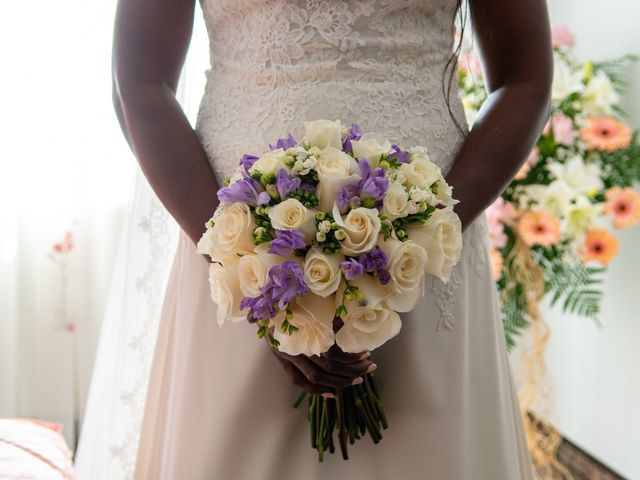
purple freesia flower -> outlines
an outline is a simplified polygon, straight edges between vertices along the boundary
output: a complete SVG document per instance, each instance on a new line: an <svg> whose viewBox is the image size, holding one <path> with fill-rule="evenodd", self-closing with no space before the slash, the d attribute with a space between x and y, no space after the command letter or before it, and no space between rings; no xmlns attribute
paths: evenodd
<svg viewBox="0 0 640 480"><path fill-rule="evenodd" d="M352 123L349 129L346 137L343 143L343 150L346 152L353 153L351 141L354 140L358 140L361 138L362 134L360 127L356 123Z"/></svg>
<svg viewBox="0 0 640 480"><path fill-rule="evenodd" d="M374 199L376 208L382 208L382 200L389 186L389 180L385 177L386 173L384 169L380 168L371 169L369 162L364 158L357 161L361 172L361 179L355 184L347 185L339 191L336 200L340 212L344 214L350 208L356 208L361 205L365 199Z"/></svg>
<svg viewBox="0 0 640 480"><path fill-rule="evenodd" d="M394 144L391 146L394 151L395 152L391 154L387 157L390 158L396 158L399 163L408 163L409 161L409 152L407 151L403 151L396 145Z"/></svg>
<svg viewBox="0 0 640 480"><path fill-rule="evenodd" d="M275 146L271 145L269 145L269 146L271 150L275 150L281 148L285 150L289 148L293 147L297 145L297 142L290 132L287 137L282 138L278 139Z"/></svg>
<svg viewBox="0 0 640 480"><path fill-rule="evenodd" d="M249 170L258 159L259 157L252 155L248 154L244 154L240 161L240 166L241 164L247 174L249 173Z"/></svg>
<svg viewBox="0 0 640 480"><path fill-rule="evenodd" d="M250 309L249 315L250 321L264 320L272 318L276 315L278 309L282 310L294 299L296 295L303 295L308 293L308 287L304 281L304 276L302 268L300 264L296 262L285 262L280 265L273 266L269 271L269 279L265 285L260 289L262 295L252 298L247 296L241 301L240 306L242 309L246 308Z"/></svg>
<svg viewBox="0 0 640 480"><path fill-rule="evenodd" d="M355 259L351 258L347 260L340 263L340 266L347 280L350 280L359 276L363 274L364 270L363 265Z"/></svg>
<svg viewBox="0 0 640 480"><path fill-rule="evenodd" d="M291 176L285 168L281 168L276 175L276 187L281 199L285 199L288 194L300 188L301 183L301 179L296 177Z"/></svg>
<svg viewBox="0 0 640 480"><path fill-rule="evenodd" d="M385 254L383 250L378 247L375 247L369 251L364 253L359 257L359 261L362 265L365 272L375 272L382 269L386 268L387 263L387 259Z"/></svg>
<svg viewBox="0 0 640 480"><path fill-rule="evenodd" d="M262 205L269 203L270 198L267 192L263 191L261 185L253 179L249 177L245 171L244 178L220 189L217 194L221 203L225 204L229 204L237 202L241 202L251 206Z"/></svg>
<svg viewBox="0 0 640 480"><path fill-rule="evenodd" d="M306 246L303 234L296 230L276 230L276 239L272 240L268 252L281 256L288 256L292 254L294 250L301 249Z"/></svg>

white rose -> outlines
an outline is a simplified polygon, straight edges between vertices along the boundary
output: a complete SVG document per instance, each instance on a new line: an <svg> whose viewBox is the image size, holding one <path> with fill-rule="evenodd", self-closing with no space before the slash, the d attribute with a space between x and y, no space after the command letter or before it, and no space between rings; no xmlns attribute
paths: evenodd
<svg viewBox="0 0 640 480"><path fill-rule="evenodd" d="M431 161L431 158L426 147L420 146L414 146L408 150L410 157L411 161Z"/></svg>
<svg viewBox="0 0 640 480"><path fill-rule="evenodd" d="M338 193L344 186L357 183L360 179L360 170L358 165L354 158L340 150L336 148L329 147L324 149L319 155L316 170L318 174L319 182L317 188L317 194L319 201L319 208L323 211L327 211L331 210Z"/></svg>
<svg viewBox="0 0 640 480"><path fill-rule="evenodd" d="M251 167L249 171L251 173L258 171L264 174L276 174L280 169L284 168L288 170L286 163L287 153L281 148L275 150L269 151L262 155Z"/></svg>
<svg viewBox="0 0 640 480"><path fill-rule="evenodd" d="M605 72L598 70L592 77L586 86L583 94L584 106L584 112L591 115L608 115L612 113L612 106L619 102L619 95L616 91L611 81Z"/></svg>
<svg viewBox="0 0 640 480"><path fill-rule="evenodd" d="M386 301L388 294L380 283L375 278L365 275L349 281L358 288L364 297L362 302L353 301L345 302L347 314L342 317L344 324L336 334L336 342L341 349L346 352L357 353L367 350L372 350L379 347L398 334L401 328L401 321L399 315L390 309ZM342 300L341 295L337 295L336 300L340 304Z"/></svg>
<svg viewBox="0 0 640 480"><path fill-rule="evenodd" d="M333 214L335 222L341 227L345 234L345 239L341 241L342 251L345 255L358 255L372 249L376 244L381 227L381 223L377 209L372 209L361 207L351 210L343 220L337 205L334 205Z"/></svg>
<svg viewBox="0 0 640 480"><path fill-rule="evenodd" d="M387 300L389 307L398 312L409 312L414 308L418 301L424 294L424 276L427 263L427 254L425 249L411 240L403 242L393 238L379 241L379 246L384 252L388 260L387 269L390 275L390 281L387 287L392 289L393 293Z"/></svg>
<svg viewBox="0 0 640 480"><path fill-rule="evenodd" d="M236 202L218 210L213 219L216 223L204 233L197 245L197 253L209 255L215 261L219 261L228 256L238 254L242 255L253 253L254 247L252 234L256 226L254 218L247 204Z"/></svg>
<svg viewBox="0 0 640 480"><path fill-rule="evenodd" d="M408 193L402 184L395 182L389 185L389 187L383 198L383 214L384 212L391 221L397 218L406 216L409 197Z"/></svg>
<svg viewBox="0 0 640 480"><path fill-rule="evenodd" d="M237 273L239 258L236 256L225 258L224 266L217 263L211 263L209 267L209 273L210 293L212 301L217 305L217 323L221 327L228 322L238 322L246 319L247 310L241 310L240 305L243 295L239 283L239 277Z"/></svg>
<svg viewBox="0 0 640 480"><path fill-rule="evenodd" d="M285 318L285 312L280 312L275 319L274 337L280 342L279 350L290 355L319 355L327 351L335 343L335 335L333 329L333 321L335 313L334 297L323 298L310 293L303 296L298 296L290 305L293 315L289 323L299 329L290 335L286 332L282 332L281 327Z"/></svg>
<svg viewBox="0 0 640 480"><path fill-rule="evenodd" d="M431 216L424 225L410 225L405 228L409 238L427 251L426 271L438 277L444 282L448 282L453 267L458 261L460 257L462 246L461 224L458 216L453 211L452 207L437 209Z"/></svg>
<svg viewBox="0 0 640 480"><path fill-rule="evenodd" d="M440 169L436 164L429 160L423 159L418 159L408 163L404 163L400 165L400 171L404 177L408 185L416 186L423 189L429 189L433 183L434 183L443 177Z"/></svg>
<svg viewBox="0 0 640 480"><path fill-rule="evenodd" d="M297 199L290 198L270 208L268 214L273 228L280 230L297 230L304 234L306 242L310 242L314 237L316 232L315 215L315 211L308 209Z"/></svg>
<svg viewBox="0 0 640 480"><path fill-rule="evenodd" d="M239 281L240 288L245 297L249 297L253 298L258 297L261 293L260 288L264 286L268 279L269 266L262 255L246 255L241 257L237 267L237 274Z"/></svg>
<svg viewBox="0 0 640 480"><path fill-rule="evenodd" d="M305 131L304 138L313 146L323 149L329 147L340 149L342 148L342 142L341 138L342 126L339 120L334 121L324 120L317 120L313 121L309 121L304 123Z"/></svg>
<svg viewBox="0 0 640 480"><path fill-rule="evenodd" d="M343 255L333 254L325 254L318 246L313 246L306 254L304 265L304 279L311 292L322 297L326 297L336 292L340 284L341 278L340 262L344 260Z"/></svg>
<svg viewBox="0 0 640 480"><path fill-rule="evenodd" d="M364 133L359 140L352 140L351 143L354 157L358 159L366 158L372 166L377 166L381 155L391 151L391 143L386 139L374 133Z"/></svg>
<svg viewBox="0 0 640 480"><path fill-rule="evenodd" d="M455 205L460 202L453 198L453 188L442 178L437 181L437 192L432 198L435 207L437 205L447 206L447 207Z"/></svg>

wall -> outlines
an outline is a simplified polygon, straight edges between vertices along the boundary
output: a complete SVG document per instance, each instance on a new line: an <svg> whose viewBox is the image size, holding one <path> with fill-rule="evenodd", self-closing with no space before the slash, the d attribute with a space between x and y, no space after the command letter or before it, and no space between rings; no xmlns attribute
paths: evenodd
<svg viewBox="0 0 640 480"><path fill-rule="evenodd" d="M629 479L640 480L640 300L640 227L619 232L621 254L613 261L605 278L604 297L600 326L588 320L562 315L556 311L545 311L552 330L552 334L547 354L548 373L555 385L555 413L553 420L566 437ZM640 55L640 33L637 28L640 17L640 2L636 0L612 0L605 2L593 0L548 0L552 25L570 25L577 38L577 53L581 59L609 59L629 53ZM629 92L623 97L622 106L629 114L629 120L634 128L640 128L640 63L628 68L630 84Z"/></svg>

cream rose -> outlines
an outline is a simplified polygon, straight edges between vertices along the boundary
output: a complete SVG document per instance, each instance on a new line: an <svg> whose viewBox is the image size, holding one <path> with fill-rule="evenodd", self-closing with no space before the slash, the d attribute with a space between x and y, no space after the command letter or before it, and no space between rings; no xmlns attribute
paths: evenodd
<svg viewBox="0 0 640 480"><path fill-rule="evenodd" d="M393 293L387 300L389 307L398 312L409 312L414 308L418 301L424 294L424 278L427 256L425 249L411 240L403 242L393 238L385 240L380 239L379 246L384 252L388 260L387 269L390 275L390 281L387 286L392 289Z"/></svg>
<svg viewBox="0 0 640 480"><path fill-rule="evenodd" d="M289 169L286 163L287 153L281 148L264 153L249 169L249 173L254 173L256 170L264 174L275 174L282 168Z"/></svg>
<svg viewBox="0 0 640 480"><path fill-rule="evenodd" d="M239 281L240 288L244 296L253 298L261 295L260 288L266 284L268 277L269 266L262 256L256 254L254 255L246 255L241 257L237 267L237 274Z"/></svg>
<svg viewBox="0 0 640 480"><path fill-rule="evenodd" d="M308 209L297 199L290 198L270 208L268 214L272 225L275 229L282 230L297 230L304 234L306 242L310 242L314 237L316 232L315 219L315 211Z"/></svg>
<svg viewBox="0 0 640 480"><path fill-rule="evenodd" d="M329 147L340 149L342 148L342 139L341 141L342 126L339 120L334 121L324 120L316 120L314 121L309 121L304 123L305 131L304 138L309 141L310 145L323 149Z"/></svg>
<svg viewBox="0 0 640 480"><path fill-rule="evenodd" d="M329 147L321 151L315 168L318 174L319 181L316 192L319 200L319 208L324 211L331 210L338 193L344 186L357 183L360 179L360 170L356 161L351 156L336 148Z"/></svg>
<svg viewBox="0 0 640 480"><path fill-rule="evenodd" d="M341 349L346 352L357 353L367 350L372 350L379 347L398 334L401 328L401 321L399 315L390 309L386 301L388 294L380 283L372 277L366 275L349 281L359 289L363 296L362 302L351 301L345 303L347 314L342 317L344 324L336 334L336 342ZM337 295L336 300L340 304L342 300L341 295Z"/></svg>
<svg viewBox="0 0 640 480"><path fill-rule="evenodd" d="M424 225L415 225L407 226L406 230L409 238L427 251L426 271L438 277L444 282L448 282L450 277L453 266L457 263L460 257L462 246L461 224L458 216L453 211L451 207L437 209L431 216Z"/></svg>
<svg viewBox="0 0 640 480"><path fill-rule="evenodd" d="M304 265L304 279L311 292L322 297L326 297L336 292L340 284L341 277L340 262L344 260L343 255L333 254L325 254L318 246L313 246L306 254Z"/></svg>
<svg viewBox="0 0 640 480"><path fill-rule="evenodd" d="M253 253L254 247L252 235L256 225L248 205L237 202L219 209L213 219L215 224L204 233L197 245L197 253L209 255L215 261L220 261L229 255Z"/></svg>
<svg viewBox="0 0 640 480"><path fill-rule="evenodd" d="M335 303L332 297L323 298L313 294L309 293L306 295L297 297L295 301L290 304L293 316L289 323L299 329L290 335L280 329L285 318L285 312L280 312L275 319L274 337L280 342L278 349L290 355L319 355L327 351L335 343L335 335L333 329L333 322L335 311Z"/></svg>
<svg viewBox="0 0 640 480"><path fill-rule="evenodd" d="M405 216L407 212L409 197L408 193L402 184L395 182L389 185L389 187L383 198L383 213L385 213L390 220Z"/></svg>
<svg viewBox="0 0 640 480"><path fill-rule="evenodd" d="M359 140L353 140L351 141L354 157L358 159L366 158L372 166L377 166L382 154L387 153L391 151L391 143L386 139L374 133L364 133Z"/></svg>
<svg viewBox="0 0 640 480"><path fill-rule="evenodd" d="M351 210L344 219L337 206L338 205L334 205L333 212L334 220L341 228L345 234L345 238L341 241L342 251L345 255L358 255L372 249L376 244L381 227L381 223L377 209L372 209L361 207Z"/></svg>
<svg viewBox="0 0 640 480"><path fill-rule="evenodd" d="M437 181L442 178L441 170L436 164L429 160L425 159L417 159L409 163L401 164L400 171L404 178L407 184L416 186L423 189L429 189L430 186Z"/></svg>
<svg viewBox="0 0 640 480"><path fill-rule="evenodd" d="M241 310L240 305L243 295L239 283L239 277L237 274L237 269L239 261L239 257L235 256L226 258L223 266L218 263L211 263L209 267L209 272L210 294L212 300L217 306L217 322L220 327L229 322L238 322L246 319L247 310Z"/></svg>

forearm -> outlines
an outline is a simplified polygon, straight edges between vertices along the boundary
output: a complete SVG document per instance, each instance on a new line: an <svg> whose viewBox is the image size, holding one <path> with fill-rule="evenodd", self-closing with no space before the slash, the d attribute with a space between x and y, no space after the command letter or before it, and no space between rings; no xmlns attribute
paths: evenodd
<svg viewBox="0 0 640 480"><path fill-rule="evenodd" d="M528 156L536 141L545 123L549 113L549 96L548 87L535 82L523 82L505 85L492 92L483 106L480 113L447 176L447 181L454 187L454 196L461 201L455 208L461 219L464 229L495 200L509 183Z"/></svg>
<svg viewBox="0 0 640 480"><path fill-rule="evenodd" d="M162 203L195 243L205 230L204 224L211 216L218 203L216 194L218 187L216 179L197 136L186 118L171 89L167 86L159 84L139 85L120 85L116 95L116 111L128 141L137 158L146 177Z"/></svg>

